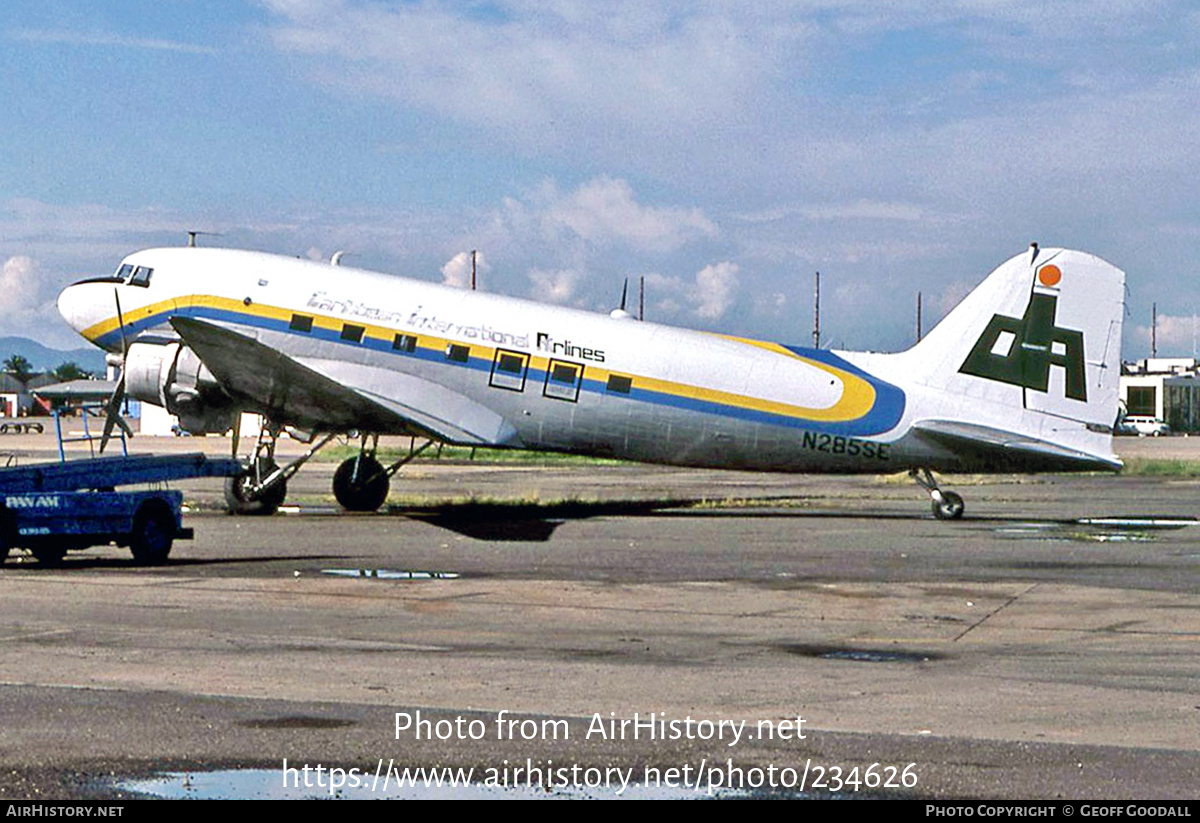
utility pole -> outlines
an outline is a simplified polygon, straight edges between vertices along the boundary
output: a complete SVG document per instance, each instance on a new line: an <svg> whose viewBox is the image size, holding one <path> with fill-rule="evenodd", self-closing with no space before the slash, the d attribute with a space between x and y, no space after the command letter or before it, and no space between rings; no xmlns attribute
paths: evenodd
<svg viewBox="0 0 1200 823"><path fill-rule="evenodd" d="M916 309L916 342L920 342L922 338L922 293L918 290Z"/></svg>
<svg viewBox="0 0 1200 823"><path fill-rule="evenodd" d="M814 317L813 346L816 350L820 348L820 274L818 270L815 274L814 285Z"/></svg>
<svg viewBox="0 0 1200 823"><path fill-rule="evenodd" d="M1157 313L1156 302L1152 304L1151 346L1151 357L1153 358L1157 356L1156 332L1157 326Z"/></svg>

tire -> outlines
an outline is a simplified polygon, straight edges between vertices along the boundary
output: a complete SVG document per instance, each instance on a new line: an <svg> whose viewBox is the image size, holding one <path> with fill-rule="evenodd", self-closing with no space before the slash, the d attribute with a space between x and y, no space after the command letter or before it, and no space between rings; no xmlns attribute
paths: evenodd
<svg viewBox="0 0 1200 823"><path fill-rule="evenodd" d="M57 566L61 564L67 552L67 548L64 544L56 542L49 542L36 545L30 548L31 554L38 560L41 565L48 566Z"/></svg>
<svg viewBox="0 0 1200 823"><path fill-rule="evenodd" d="M0 498L0 563L3 563L9 555L11 549L13 529L11 517L9 511L2 498Z"/></svg>
<svg viewBox="0 0 1200 823"><path fill-rule="evenodd" d="M139 565L157 565L166 562L173 543L176 531L175 517L170 507L165 502L152 500L143 503L135 514L130 539L130 549L134 559Z"/></svg>
<svg viewBox="0 0 1200 823"><path fill-rule="evenodd" d="M348 511L371 512L378 510L387 498L390 487L389 478L383 474L384 468L374 457L362 456L355 458L349 458L339 465L333 480L333 492L339 504ZM354 480L356 464L357 468L358 480Z"/></svg>
<svg viewBox="0 0 1200 823"><path fill-rule="evenodd" d="M269 516L275 513L284 502L287 492L287 481L281 481L256 497L250 495L249 490L254 485L255 477L253 469L249 469L226 479L224 491L227 510L229 514L248 516ZM274 463L263 466L263 474L268 474L275 469Z"/></svg>
<svg viewBox="0 0 1200 823"><path fill-rule="evenodd" d="M932 510L935 517L941 520L954 520L961 519L965 510L965 506L962 496L952 491L941 491L941 501L936 500L932 501Z"/></svg>

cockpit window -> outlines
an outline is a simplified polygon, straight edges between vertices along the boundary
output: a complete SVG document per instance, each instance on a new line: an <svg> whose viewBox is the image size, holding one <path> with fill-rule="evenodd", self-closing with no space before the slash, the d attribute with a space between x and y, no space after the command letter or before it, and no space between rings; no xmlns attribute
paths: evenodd
<svg viewBox="0 0 1200 823"><path fill-rule="evenodd" d="M119 268L115 275L115 277L123 282L125 282L133 271L135 267L131 264L122 264Z"/></svg>
<svg viewBox="0 0 1200 823"><path fill-rule="evenodd" d="M128 284L133 286L148 287L153 270L147 267L137 266Z"/></svg>

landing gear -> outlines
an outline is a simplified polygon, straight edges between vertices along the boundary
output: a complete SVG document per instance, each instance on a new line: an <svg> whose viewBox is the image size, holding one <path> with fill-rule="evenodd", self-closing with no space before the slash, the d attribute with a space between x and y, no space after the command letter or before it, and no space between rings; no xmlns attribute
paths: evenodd
<svg viewBox="0 0 1200 823"><path fill-rule="evenodd" d="M333 492L339 504L347 510L368 512L378 510L386 500L390 485L390 478L404 465L432 446L434 441L427 441L418 448L410 448L409 454L386 468L376 459L378 436L363 435L359 455L343 462L336 471L333 482Z"/></svg>
<svg viewBox="0 0 1200 823"><path fill-rule="evenodd" d="M251 516L268 516L274 514L284 502L287 492L287 484L285 479L279 479L269 486L263 481L278 472L278 468L272 459L266 458L261 460L256 460L251 467L234 476L226 478L224 491L227 511L231 514Z"/></svg>
<svg viewBox="0 0 1200 823"><path fill-rule="evenodd" d="M260 431L253 458L249 468L226 481L225 496L228 511L232 514L255 515L270 515L279 509L287 495L287 481L306 462L334 437L334 433L328 434L311 447L301 456L284 467L279 467L275 461L275 445L282 426L268 421Z"/></svg>
<svg viewBox="0 0 1200 823"><path fill-rule="evenodd" d="M955 492L941 489L929 469L911 469L909 473L916 483L930 494L933 515L940 520L956 520L962 518L965 508L963 498Z"/></svg>
<svg viewBox="0 0 1200 823"><path fill-rule="evenodd" d="M379 509L386 499L390 486L390 480L383 466L370 454L363 453L358 456L347 459L338 468L333 479L333 492L339 504L348 511L370 512Z"/></svg>

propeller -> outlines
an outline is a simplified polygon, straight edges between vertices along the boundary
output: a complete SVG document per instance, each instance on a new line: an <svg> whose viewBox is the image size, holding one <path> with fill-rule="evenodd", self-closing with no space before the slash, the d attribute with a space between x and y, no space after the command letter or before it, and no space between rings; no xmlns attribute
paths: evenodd
<svg viewBox="0 0 1200 823"><path fill-rule="evenodd" d="M101 439L99 450L102 455L111 437L114 429L118 425L127 436L133 437L133 431L121 415L120 410L125 396L125 369L128 352L128 343L125 332L123 314L120 303L119 292L114 287L114 296L122 342L122 349L121 368L116 386L106 405L104 430Z"/></svg>

